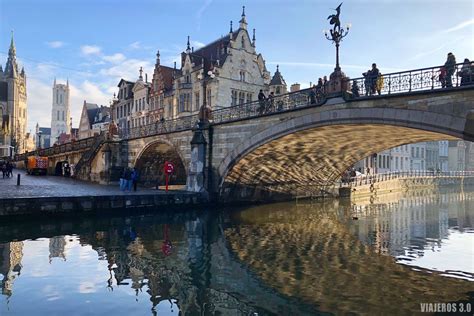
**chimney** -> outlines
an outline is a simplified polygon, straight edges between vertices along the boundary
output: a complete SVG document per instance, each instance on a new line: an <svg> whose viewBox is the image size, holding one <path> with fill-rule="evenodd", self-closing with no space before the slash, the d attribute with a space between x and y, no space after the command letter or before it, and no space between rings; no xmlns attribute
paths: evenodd
<svg viewBox="0 0 474 316"><path fill-rule="evenodd" d="M296 83L292 84L290 88L290 92L295 92L300 90L300 85L299 83Z"/></svg>
<svg viewBox="0 0 474 316"><path fill-rule="evenodd" d="M145 83L149 82L147 80L147 73L145 73Z"/></svg>

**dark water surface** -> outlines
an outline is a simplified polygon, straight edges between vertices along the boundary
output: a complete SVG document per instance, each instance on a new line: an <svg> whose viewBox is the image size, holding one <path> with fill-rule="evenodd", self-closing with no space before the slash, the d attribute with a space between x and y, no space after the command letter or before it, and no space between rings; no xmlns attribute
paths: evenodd
<svg viewBox="0 0 474 316"><path fill-rule="evenodd" d="M0 315L300 315L323 314L396 314L405 315L420 311L420 303L453 302L466 304L474 298L474 192L452 190L441 192L421 191L406 195L387 196L372 203L362 201L354 203L331 201L323 203L283 203L216 212L196 211L142 216L14 223L0 223Z"/></svg>

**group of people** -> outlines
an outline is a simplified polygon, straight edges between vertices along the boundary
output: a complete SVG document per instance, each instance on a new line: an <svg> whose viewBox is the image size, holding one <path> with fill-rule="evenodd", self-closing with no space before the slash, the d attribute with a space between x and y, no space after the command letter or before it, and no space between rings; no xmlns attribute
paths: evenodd
<svg viewBox="0 0 474 316"><path fill-rule="evenodd" d="M312 88L309 93L310 104L316 104L320 102L324 96L326 84L327 84L327 78L325 75L324 78L320 78L318 79L318 83L317 85L313 85Z"/></svg>
<svg viewBox="0 0 474 316"><path fill-rule="evenodd" d="M132 168L124 168L120 177L120 190L123 191L132 191L132 186L134 191L137 191L137 185L139 177L139 173L137 169L136 168L130 169Z"/></svg>
<svg viewBox="0 0 474 316"><path fill-rule="evenodd" d="M0 164L0 168L2 172L3 176L3 180L5 178L9 178L13 177L13 170L14 166L12 162L8 161L1 161Z"/></svg>
<svg viewBox="0 0 474 316"><path fill-rule="evenodd" d="M265 96L265 94L262 89L259 91L258 98L259 106L258 111L260 115L264 114L265 113L272 112L274 109L274 96L275 98L274 92L272 92L267 96Z"/></svg>
<svg viewBox="0 0 474 316"><path fill-rule="evenodd" d="M365 96L371 96L376 94L380 95L383 87L384 80L382 75L377 67L377 66L374 62L371 69L363 73L364 80ZM352 87L352 91L355 97L359 96L359 89L356 82ZM358 90L355 93L354 90Z"/></svg>
<svg viewBox="0 0 474 316"><path fill-rule="evenodd" d="M449 52L447 56L447 59L443 67L440 68L438 79L440 81L442 88L448 88L453 87L453 77L456 71L456 59L453 53ZM474 83L474 66L469 59L465 58L462 65L460 70L457 72L457 76L461 79L460 85L463 86L468 85Z"/></svg>

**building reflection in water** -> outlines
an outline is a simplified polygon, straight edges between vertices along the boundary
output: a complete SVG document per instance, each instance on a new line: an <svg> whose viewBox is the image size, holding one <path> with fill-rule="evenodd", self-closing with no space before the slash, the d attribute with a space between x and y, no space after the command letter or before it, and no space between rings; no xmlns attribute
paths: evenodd
<svg viewBox="0 0 474 316"><path fill-rule="evenodd" d="M2 289L2 294L7 296L11 296L13 291L13 285L14 281L20 274L22 266L21 263L23 255L23 242L7 242L9 243L0 244L0 273L3 277L0 285Z"/></svg>
<svg viewBox="0 0 474 316"><path fill-rule="evenodd" d="M335 201L319 204L282 203L219 213L201 213L190 215L119 217L108 219L91 219L59 224L53 229L54 224L30 226L26 240L49 236L49 260L60 259L62 265L67 265L77 253L70 251L66 235L79 234L74 242L86 247L91 246L97 253L98 257L82 259L106 261L107 270L102 283L107 296L124 289L135 292L133 303L139 304L141 295L146 295L151 315L157 315L159 307L168 306L166 313L179 313L183 315L206 314L239 315L264 314L306 315L320 312L386 314L419 312L419 302L444 302L464 300L474 291L474 276L465 271L462 279L444 277L440 273L417 267L416 271L411 267L400 264L426 256L427 251L443 249L445 240L454 234L474 230L474 193L453 192L444 194L428 192L418 194L385 196L384 200L360 201L351 204ZM1 285L3 295L12 296L13 282L20 272L23 253L23 242L0 243L0 273L4 276ZM0 234L1 240L13 240L2 235L9 229L1 229ZM85 277L95 278L97 272L87 271ZM74 279L64 278L63 282L74 282Z"/></svg>

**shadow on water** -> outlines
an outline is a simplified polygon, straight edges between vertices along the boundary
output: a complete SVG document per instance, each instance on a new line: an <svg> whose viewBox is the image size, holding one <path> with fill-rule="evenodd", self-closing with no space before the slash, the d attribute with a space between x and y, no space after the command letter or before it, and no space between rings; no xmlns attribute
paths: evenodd
<svg viewBox="0 0 474 316"><path fill-rule="evenodd" d="M474 230L474 193L453 190L444 192L417 192L407 195L393 195L377 201L350 203L333 200L314 204L283 203L217 212L197 211L123 217L119 216L0 224L0 268L2 292L6 300L0 302L0 315L9 312L16 314L80 315L84 312L93 315L163 315L309 315L353 312L359 314L406 314L420 311L420 303L468 301L474 293L474 275L471 243Z"/></svg>

